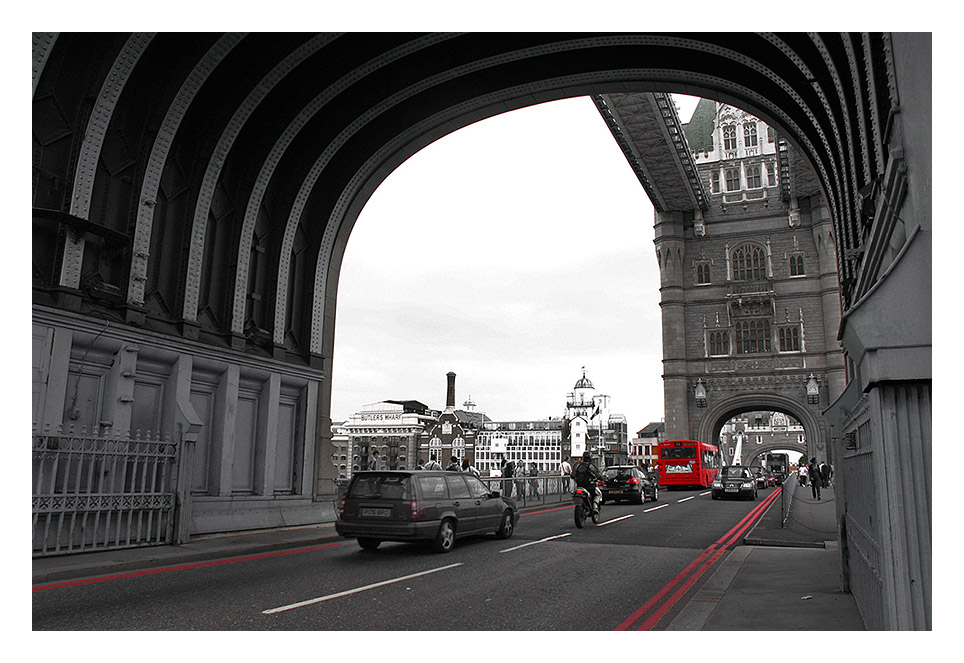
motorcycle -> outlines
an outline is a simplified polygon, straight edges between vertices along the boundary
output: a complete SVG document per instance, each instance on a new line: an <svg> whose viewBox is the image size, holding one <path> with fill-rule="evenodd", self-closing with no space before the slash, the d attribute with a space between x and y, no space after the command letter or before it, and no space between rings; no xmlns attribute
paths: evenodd
<svg viewBox="0 0 964 663"><path fill-rule="evenodd" d="M593 523L598 523L602 506L601 500L599 504L595 504L595 496L589 491L580 487L576 487L573 493L574 512L574 523L577 528L583 528L586 518L591 518Z"/></svg>

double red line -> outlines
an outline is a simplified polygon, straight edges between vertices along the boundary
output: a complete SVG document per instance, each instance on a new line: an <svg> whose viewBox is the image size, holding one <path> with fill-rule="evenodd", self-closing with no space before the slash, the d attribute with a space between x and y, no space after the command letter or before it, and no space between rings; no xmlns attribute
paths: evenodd
<svg viewBox="0 0 964 663"><path fill-rule="evenodd" d="M759 516L761 516L781 492L783 488L777 488L736 525L699 555L657 593L619 625L615 630L620 631L629 630L658 604L679 584L679 588L634 630L650 630L686 593L707 570L726 553L729 548L749 530Z"/></svg>

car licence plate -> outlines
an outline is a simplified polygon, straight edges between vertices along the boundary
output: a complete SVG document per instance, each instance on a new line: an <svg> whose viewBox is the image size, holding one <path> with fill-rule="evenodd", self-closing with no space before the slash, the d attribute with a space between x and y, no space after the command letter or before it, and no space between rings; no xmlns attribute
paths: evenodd
<svg viewBox="0 0 964 663"><path fill-rule="evenodd" d="M737 492L740 490L736 487L726 487L725 490L725 492Z"/></svg>
<svg viewBox="0 0 964 663"><path fill-rule="evenodd" d="M611 494L621 494L624 492L621 490L609 490L611 491L607 491Z"/></svg>
<svg viewBox="0 0 964 663"><path fill-rule="evenodd" d="M360 515L364 517L390 517L392 513L392 508L368 508L361 508Z"/></svg>

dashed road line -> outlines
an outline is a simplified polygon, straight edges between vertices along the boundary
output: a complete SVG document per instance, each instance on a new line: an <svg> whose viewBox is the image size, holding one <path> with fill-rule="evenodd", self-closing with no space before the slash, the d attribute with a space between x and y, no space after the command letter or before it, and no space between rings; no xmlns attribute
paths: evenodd
<svg viewBox="0 0 964 663"><path fill-rule="evenodd" d="M563 538L571 535L571 533L564 533L564 534L553 536L519 545L511 548L498 551L502 553L513 551L523 548L552 540Z"/></svg>
<svg viewBox="0 0 964 663"><path fill-rule="evenodd" d="M262 611L262 614L273 614L342 597L399 582L453 568L464 565L462 562L449 565L413 574L364 586L325 596L319 597L288 605Z"/></svg>
<svg viewBox="0 0 964 663"><path fill-rule="evenodd" d="M669 504L664 504L644 510L644 513L647 513L670 506Z"/></svg>

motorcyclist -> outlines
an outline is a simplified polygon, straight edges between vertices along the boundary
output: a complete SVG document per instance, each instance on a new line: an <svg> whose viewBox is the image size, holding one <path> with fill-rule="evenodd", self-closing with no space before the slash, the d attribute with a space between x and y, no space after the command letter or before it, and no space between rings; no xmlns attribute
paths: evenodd
<svg viewBox="0 0 964 663"><path fill-rule="evenodd" d="M576 465L572 472L572 477L576 486L580 487L588 491L593 497L593 513L598 512L598 506L601 500L602 494L598 486L598 480L601 476L598 470L592 462L592 455L590 451L586 451L583 455L581 462Z"/></svg>

